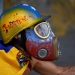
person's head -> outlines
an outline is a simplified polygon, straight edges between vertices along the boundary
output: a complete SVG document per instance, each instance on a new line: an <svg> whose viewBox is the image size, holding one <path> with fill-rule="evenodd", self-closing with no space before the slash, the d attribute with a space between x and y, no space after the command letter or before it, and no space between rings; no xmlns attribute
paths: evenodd
<svg viewBox="0 0 75 75"><path fill-rule="evenodd" d="M53 51L51 51L54 50L57 52L56 54L58 53L57 43L56 40L58 39L55 39L55 36L52 31L49 24L46 20L51 17L49 16L45 17L40 14L35 8L29 5L25 4L20 4L13 6L5 11L0 17L0 31L2 38L2 39L5 45L6 44L11 43L17 47L18 46L22 48L27 51L30 55L35 57L36 58L42 60L40 59L46 60L45 55L46 57L47 55L47 60L51 59L49 57L51 52L53 53ZM51 57L52 61L54 57L54 54L52 59ZM55 56L57 56L58 59L58 55ZM48 50L45 49L47 48ZM56 48L54 49L52 48ZM52 49L52 50L49 50L51 49ZM44 54L45 56L43 56Z"/></svg>

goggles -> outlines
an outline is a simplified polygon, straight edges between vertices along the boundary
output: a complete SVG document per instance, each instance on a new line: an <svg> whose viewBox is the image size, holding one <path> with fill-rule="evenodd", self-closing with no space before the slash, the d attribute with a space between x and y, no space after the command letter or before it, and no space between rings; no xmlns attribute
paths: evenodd
<svg viewBox="0 0 75 75"><path fill-rule="evenodd" d="M41 38L47 38L50 34L50 29L51 31L50 24L47 22L43 22L38 24L34 27L34 31L38 37L39 36Z"/></svg>

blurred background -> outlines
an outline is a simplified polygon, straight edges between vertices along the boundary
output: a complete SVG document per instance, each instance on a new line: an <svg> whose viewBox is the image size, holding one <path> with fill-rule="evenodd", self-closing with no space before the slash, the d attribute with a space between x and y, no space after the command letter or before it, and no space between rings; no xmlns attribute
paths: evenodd
<svg viewBox="0 0 75 75"><path fill-rule="evenodd" d="M75 56L75 0L0 0L0 14L5 10L10 7L14 5L23 3L28 4L36 8L41 14L46 16L47 15L51 15L51 17L48 21L50 22L52 30L53 30L54 34L58 37L60 44L60 49L62 53L61 57L57 60L51 61L52 62L56 64L56 65L63 66L67 66L71 65L69 66L75 65L75 58L74 60ZM33 71L31 71L30 75L41 75Z"/></svg>

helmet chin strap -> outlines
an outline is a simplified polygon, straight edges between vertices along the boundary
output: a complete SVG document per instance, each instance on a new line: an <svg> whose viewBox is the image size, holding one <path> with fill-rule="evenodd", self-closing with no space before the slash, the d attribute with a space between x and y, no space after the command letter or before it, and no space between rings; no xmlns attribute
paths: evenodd
<svg viewBox="0 0 75 75"><path fill-rule="evenodd" d="M26 42L26 37L25 30L21 32L21 38L22 48L26 51L27 51L26 48L26 44L25 46Z"/></svg>

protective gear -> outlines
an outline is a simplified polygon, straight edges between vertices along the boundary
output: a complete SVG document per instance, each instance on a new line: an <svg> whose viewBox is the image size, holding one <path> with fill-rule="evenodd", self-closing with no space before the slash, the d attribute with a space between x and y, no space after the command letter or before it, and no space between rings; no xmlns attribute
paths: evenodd
<svg viewBox="0 0 75 75"><path fill-rule="evenodd" d="M59 49L58 43L57 39L51 29L49 23L45 22L42 22L38 24L32 28L31 27L25 30L26 42L26 44L25 42L27 52L32 56L40 60L49 61L50 61L58 59L61 53ZM37 31L37 29L38 28L39 28L39 25L43 31L44 28L41 26L44 26L46 28L44 32L45 33L46 31L47 35L50 35L46 37L47 36L41 36L43 35L39 34L39 32L41 30L38 29L39 31ZM37 32L38 34L38 35L34 33L36 33ZM40 35L41 37L42 38L39 37ZM46 38L43 38L44 37Z"/></svg>
<svg viewBox="0 0 75 75"><path fill-rule="evenodd" d="M23 30L35 24L44 20L49 17L51 16L43 17L42 16L34 7L33 7L26 4L18 4L20 5L16 5L10 8L3 13L0 17L0 29L2 37L3 40L5 44L11 41L15 35L22 31Z"/></svg>
<svg viewBox="0 0 75 75"><path fill-rule="evenodd" d="M34 57L40 60L50 60L48 61L58 59L60 54L60 51L58 47L57 40L53 32L52 31L48 22L44 22L49 18L51 17L49 16L45 17L41 17L43 16L33 7L26 4L20 4L15 6L14 6L5 11L0 17L0 29L1 33L4 43L5 44L9 43L14 37L16 35L20 33L21 33L21 36L18 37L21 37L22 40L17 40L16 38L16 41L15 42L25 50L26 49L29 54ZM19 41L19 44L16 42L17 41ZM41 31L40 29L41 27Z"/></svg>

